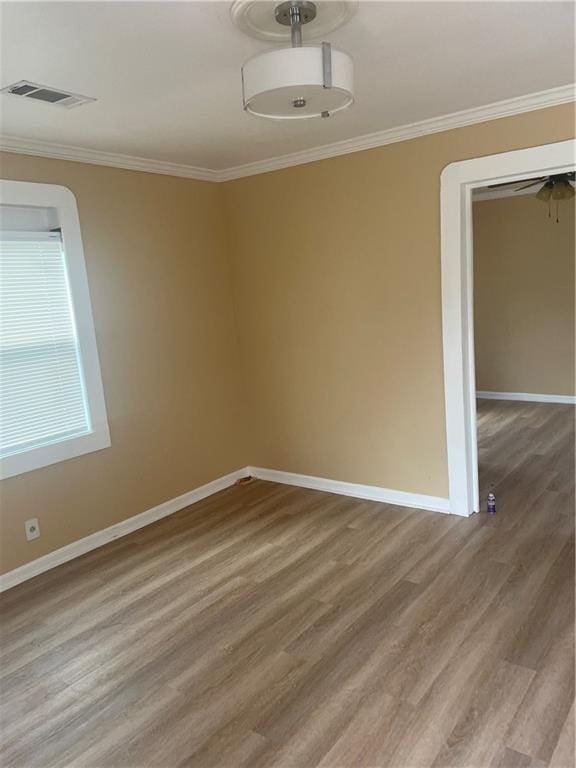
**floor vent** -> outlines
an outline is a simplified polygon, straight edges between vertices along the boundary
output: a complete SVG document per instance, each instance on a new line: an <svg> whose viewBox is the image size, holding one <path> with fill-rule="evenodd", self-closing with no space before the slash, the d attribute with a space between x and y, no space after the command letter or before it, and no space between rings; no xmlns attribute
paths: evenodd
<svg viewBox="0 0 576 768"><path fill-rule="evenodd" d="M0 92L15 96L36 100L70 109L85 104L96 101L95 98L63 91L43 85L23 80L0 89Z"/></svg>

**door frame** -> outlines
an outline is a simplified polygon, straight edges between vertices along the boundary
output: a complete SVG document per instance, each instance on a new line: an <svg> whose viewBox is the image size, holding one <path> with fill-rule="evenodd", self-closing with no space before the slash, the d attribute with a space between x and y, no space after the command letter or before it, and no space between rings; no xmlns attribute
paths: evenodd
<svg viewBox="0 0 576 768"><path fill-rule="evenodd" d="M445 409L450 511L454 514L468 516L479 510L478 466L476 424L476 396L474 350L472 196L473 189L483 186L573 170L576 164L576 139L456 162L446 166L441 175L441 265L443 346Z"/></svg>

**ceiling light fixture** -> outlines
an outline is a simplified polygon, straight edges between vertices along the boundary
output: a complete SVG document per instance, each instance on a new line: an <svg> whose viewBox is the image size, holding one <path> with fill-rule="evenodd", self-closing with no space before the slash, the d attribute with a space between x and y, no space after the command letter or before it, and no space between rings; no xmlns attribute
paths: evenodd
<svg viewBox="0 0 576 768"><path fill-rule="evenodd" d="M576 172L572 171L545 176L530 180L528 184L524 185L512 190L514 192L520 192L537 186L541 188L536 192L535 197L539 200L548 204L548 217L552 219L551 206L552 201L556 201L556 223L559 223L559 201L572 199L576 196L576 192L573 185L576 180ZM514 186L515 182L504 182L504 183L489 185L489 188L498 188Z"/></svg>
<svg viewBox="0 0 576 768"><path fill-rule="evenodd" d="M244 109L252 114L262 117L279 120L327 117L350 106L354 102L353 83L353 60L347 53L333 48L330 43L323 42L319 45L302 46L302 27L315 19L317 12L316 4L307 0L288 0L275 7L275 21L290 28L292 47L276 49L259 54L248 60L242 68L242 81Z"/></svg>

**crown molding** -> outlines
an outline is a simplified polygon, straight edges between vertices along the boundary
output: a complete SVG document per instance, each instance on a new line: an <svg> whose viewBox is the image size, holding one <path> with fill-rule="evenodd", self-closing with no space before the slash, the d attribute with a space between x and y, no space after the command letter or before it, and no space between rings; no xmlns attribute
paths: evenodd
<svg viewBox="0 0 576 768"><path fill-rule="evenodd" d="M576 101L576 83L563 86L441 116L369 134L307 150L278 157L226 169L219 173L219 181L226 181L286 168L404 141L473 124L479 123Z"/></svg>
<svg viewBox="0 0 576 768"><path fill-rule="evenodd" d="M219 171L203 168L121 154L109 153L91 149L18 138L13 136L1 136L0 141L0 151L106 166L118 168L194 179L204 181L219 181Z"/></svg>
<svg viewBox="0 0 576 768"><path fill-rule="evenodd" d="M224 182L304 164L404 141L435 133L576 101L576 84L570 84L555 88L505 100L345 140L298 152L219 170L179 164L40 141L34 141L6 135L0 139L0 151L66 160L214 182Z"/></svg>

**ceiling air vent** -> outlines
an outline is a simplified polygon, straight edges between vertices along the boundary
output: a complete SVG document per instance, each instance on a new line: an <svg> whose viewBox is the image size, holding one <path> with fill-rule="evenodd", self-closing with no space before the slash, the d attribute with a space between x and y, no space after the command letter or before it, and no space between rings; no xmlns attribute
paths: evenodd
<svg viewBox="0 0 576 768"><path fill-rule="evenodd" d="M0 92L12 95L44 102L64 107L69 109L84 104L96 101L95 98L85 96L60 90L28 81L23 80L0 89Z"/></svg>

